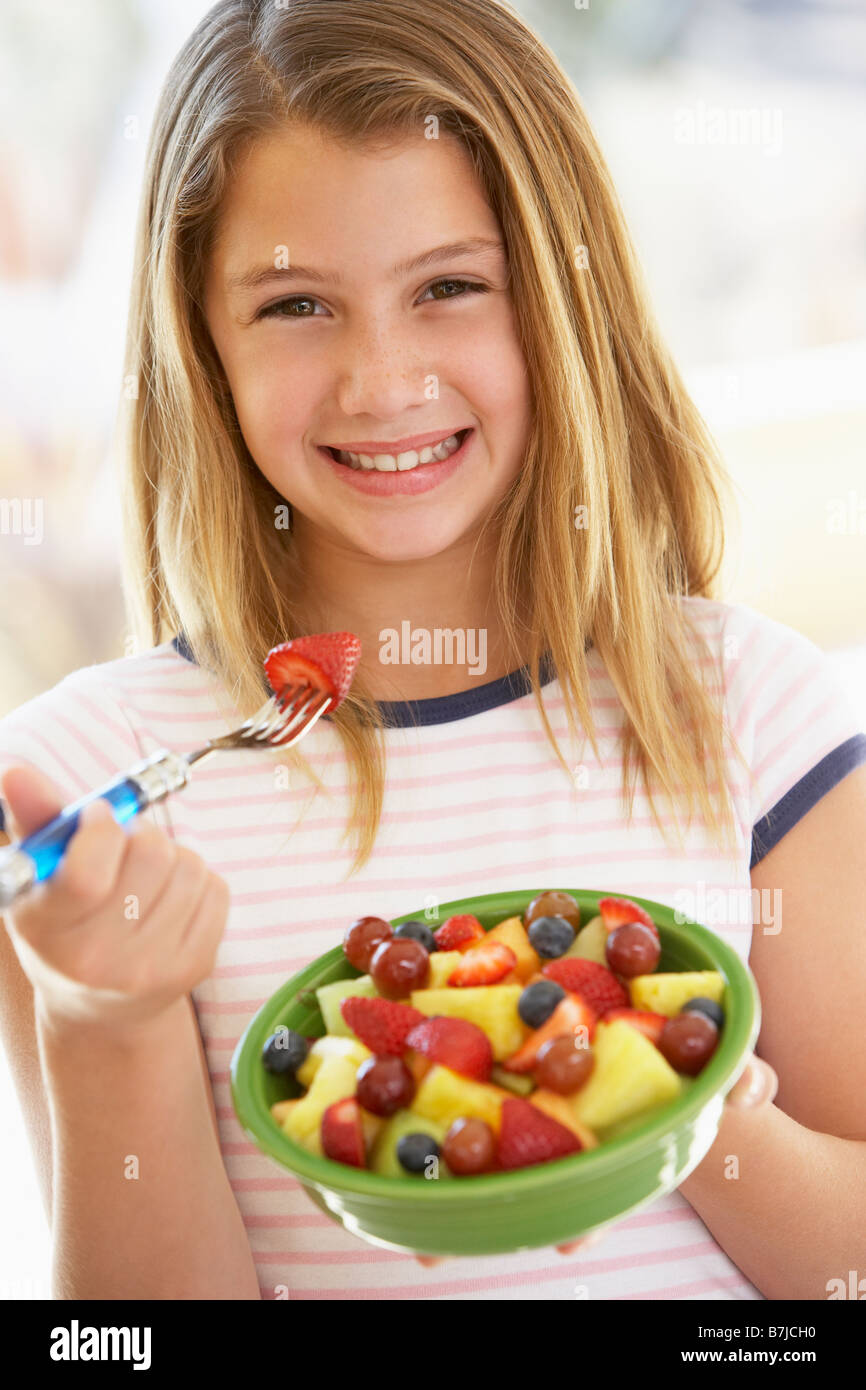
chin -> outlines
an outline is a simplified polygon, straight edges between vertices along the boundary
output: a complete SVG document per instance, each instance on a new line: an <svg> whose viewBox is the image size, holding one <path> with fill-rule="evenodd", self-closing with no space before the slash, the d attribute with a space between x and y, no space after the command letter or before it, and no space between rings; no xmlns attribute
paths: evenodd
<svg viewBox="0 0 866 1390"><path fill-rule="evenodd" d="M395 519L380 526L367 527L360 532L353 531L349 538L353 545L370 557L378 560L402 563L427 560L446 551L466 534L468 526L455 526L453 516L443 517L441 526L427 524L410 526L407 521L399 522Z"/></svg>

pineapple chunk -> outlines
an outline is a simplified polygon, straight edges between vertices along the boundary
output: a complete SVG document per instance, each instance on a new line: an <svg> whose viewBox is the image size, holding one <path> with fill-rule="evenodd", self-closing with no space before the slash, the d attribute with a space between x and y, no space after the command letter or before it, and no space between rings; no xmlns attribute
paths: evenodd
<svg viewBox="0 0 866 1390"><path fill-rule="evenodd" d="M370 974L350 979L339 980L321 987L315 991L325 1025L326 1034L353 1038L357 1037L345 1022L340 1011L340 1004L343 999L351 996L376 997L378 992Z"/></svg>
<svg viewBox="0 0 866 1390"><path fill-rule="evenodd" d="M502 1103L511 1093L507 1090L467 1078L441 1065L435 1065L427 1074L417 1089L410 1108L415 1114L443 1125L447 1130L458 1117L476 1117L485 1121L497 1135L500 1129Z"/></svg>
<svg viewBox="0 0 866 1390"><path fill-rule="evenodd" d="M298 1103L300 1098L297 1099L286 1100L273 1103L270 1108L270 1114L278 1126L282 1129L285 1118Z"/></svg>
<svg viewBox="0 0 866 1390"><path fill-rule="evenodd" d="M336 1055L322 1061L305 1096L296 1102L283 1120L283 1130L291 1138L312 1152L321 1154L320 1130L322 1117L328 1106L337 1101L354 1095L356 1088L356 1073L360 1063L353 1058Z"/></svg>
<svg viewBox="0 0 866 1390"><path fill-rule="evenodd" d="M623 1019L608 1023L598 1022L593 1046L595 1066L588 1080L570 1101L575 1118L593 1131L599 1131L624 1119L671 1101L681 1093L680 1078L649 1038Z"/></svg>
<svg viewBox="0 0 866 1390"><path fill-rule="evenodd" d="M608 934L601 916L596 916L589 921L578 932L573 943L565 953L565 957L574 957L591 960L603 965L607 965L605 953L605 947Z"/></svg>
<svg viewBox="0 0 866 1390"><path fill-rule="evenodd" d="M518 984L454 988L428 989L413 991L410 997L410 1004L427 1016L441 1015L463 1018L475 1023L490 1039L495 1062L503 1060L519 1050L530 1031L518 1015L517 1005L523 986Z"/></svg>
<svg viewBox="0 0 866 1390"><path fill-rule="evenodd" d="M372 1055L371 1051L354 1036L348 1037L333 1035L325 1035L311 1044L307 1056L304 1061L296 1070L295 1074L298 1081L305 1087L309 1087L322 1062L327 1058L333 1056L341 1056L356 1059L358 1065Z"/></svg>
<svg viewBox="0 0 866 1390"><path fill-rule="evenodd" d="M429 961L430 969L426 988L437 989L446 987L449 976L462 960L462 954L459 950L452 951L434 952L430 954Z"/></svg>
<svg viewBox="0 0 866 1390"><path fill-rule="evenodd" d="M567 1096L559 1094L547 1088L537 1087L529 1097L529 1101L549 1116L573 1132L581 1142L582 1149L589 1149L599 1146L599 1141L592 1131L576 1119L572 1103Z"/></svg>
<svg viewBox="0 0 866 1390"><path fill-rule="evenodd" d="M498 940L512 949L517 959L517 964L511 973L517 982L525 982L529 976L541 969L541 959L530 943L527 931L520 917L516 916L503 921L487 933L487 940Z"/></svg>
<svg viewBox="0 0 866 1390"><path fill-rule="evenodd" d="M674 973L653 973L634 977L627 983L632 1005L636 1009L659 1013L667 1017L674 1017L691 997L703 996L722 1004L724 989L724 980L717 971L694 971Z"/></svg>

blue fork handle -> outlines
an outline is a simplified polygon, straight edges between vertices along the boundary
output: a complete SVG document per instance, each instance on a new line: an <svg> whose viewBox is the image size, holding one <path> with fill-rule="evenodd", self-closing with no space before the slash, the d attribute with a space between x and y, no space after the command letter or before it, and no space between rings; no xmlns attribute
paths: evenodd
<svg viewBox="0 0 866 1390"><path fill-rule="evenodd" d="M101 798L109 802L118 823L125 823L156 802L186 785L189 767L183 757L162 749L131 768L125 773L70 804L55 818L23 840L0 851L0 908L7 907L35 884L50 877L62 859L66 846L78 827L80 813L87 804Z"/></svg>

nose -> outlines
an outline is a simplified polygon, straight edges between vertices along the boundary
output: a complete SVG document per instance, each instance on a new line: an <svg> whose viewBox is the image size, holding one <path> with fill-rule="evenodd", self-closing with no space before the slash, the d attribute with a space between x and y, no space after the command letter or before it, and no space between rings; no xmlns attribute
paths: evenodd
<svg viewBox="0 0 866 1390"><path fill-rule="evenodd" d="M354 328L347 328L334 352L337 406L344 417L365 416L386 421L399 420L409 408L432 398L431 389L438 395L438 377L435 363L424 359L416 331L392 316L377 318L371 316Z"/></svg>

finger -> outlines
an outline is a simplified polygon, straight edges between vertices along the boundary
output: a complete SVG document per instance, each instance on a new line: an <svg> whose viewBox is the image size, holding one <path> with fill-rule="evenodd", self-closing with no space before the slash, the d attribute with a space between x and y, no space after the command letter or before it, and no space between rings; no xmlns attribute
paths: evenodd
<svg viewBox="0 0 866 1390"><path fill-rule="evenodd" d="M727 1096L727 1104L736 1109L744 1109L757 1108L772 1101L778 1091L778 1078L773 1068L752 1054L743 1073Z"/></svg>
<svg viewBox="0 0 866 1390"><path fill-rule="evenodd" d="M0 791L4 805L6 826L10 839L21 840L53 819L63 810L65 803L57 787L44 773L28 764L16 764L6 769L0 778Z"/></svg>
<svg viewBox="0 0 866 1390"><path fill-rule="evenodd" d="M83 807L76 828L66 845L62 857L52 875L39 883L23 897L15 915L20 926L31 925L31 919L38 923L40 931L51 930L58 926L69 927L90 916L100 907L115 883L126 848L127 836L115 819L110 805L101 797Z"/></svg>

